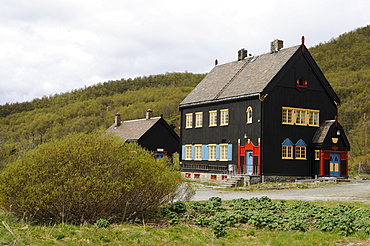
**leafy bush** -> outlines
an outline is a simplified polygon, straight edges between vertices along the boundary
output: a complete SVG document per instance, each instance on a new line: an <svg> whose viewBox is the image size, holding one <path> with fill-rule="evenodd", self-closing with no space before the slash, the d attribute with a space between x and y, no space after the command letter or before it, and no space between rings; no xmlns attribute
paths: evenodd
<svg viewBox="0 0 370 246"><path fill-rule="evenodd" d="M177 202L169 203L167 206L167 207L169 210L178 214L183 213L186 211L186 204L184 202L180 201L175 201Z"/></svg>
<svg viewBox="0 0 370 246"><path fill-rule="evenodd" d="M99 228L106 228L110 226L110 222L108 220L104 219L100 219L96 221L94 225Z"/></svg>
<svg viewBox="0 0 370 246"><path fill-rule="evenodd" d="M156 210L162 205L168 202L172 195L182 183L181 174L162 162L157 162L153 159L152 154L134 143L126 144L115 136L96 134L71 134L60 140L55 140L41 145L37 148L25 154L23 158L16 162L9 164L0 174L0 205L20 218L31 219L35 222L50 223L79 223L86 222L93 223L100 218L107 218L111 221L120 220L143 216Z"/></svg>
<svg viewBox="0 0 370 246"><path fill-rule="evenodd" d="M185 219L187 220L193 218L193 223L198 226L209 227L213 230L215 237L222 237L227 235L227 227L237 227L243 224L248 224L253 226L258 229L266 229L283 231L292 230L305 232L310 230L333 231L341 235L347 236L359 231L363 231L367 234L370 234L370 223L368 219L370 216L370 210L356 208L352 205L340 205L334 208L320 206L307 202L299 201L289 204L285 201L273 201L267 197L246 199L242 198L232 200L228 205L231 209L224 208L220 197L212 197L206 202L192 202L188 204L189 209Z"/></svg>

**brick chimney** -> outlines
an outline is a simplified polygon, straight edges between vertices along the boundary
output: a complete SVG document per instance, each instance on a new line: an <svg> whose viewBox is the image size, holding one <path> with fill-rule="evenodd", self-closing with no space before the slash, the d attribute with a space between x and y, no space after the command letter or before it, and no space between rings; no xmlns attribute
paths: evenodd
<svg viewBox="0 0 370 246"><path fill-rule="evenodd" d="M119 127L117 126L121 125L121 117L119 113L116 113L115 118L115 127Z"/></svg>
<svg viewBox="0 0 370 246"><path fill-rule="evenodd" d="M243 48L244 49L239 50L238 53L238 61L240 61L246 58L248 55L247 53L249 52Z"/></svg>
<svg viewBox="0 0 370 246"><path fill-rule="evenodd" d="M271 53L276 53L281 49L283 48L283 40L281 40L275 39L274 41L270 42Z"/></svg>
<svg viewBox="0 0 370 246"><path fill-rule="evenodd" d="M146 113L146 120L152 119L151 118L153 115L152 110L150 109L148 109Z"/></svg>

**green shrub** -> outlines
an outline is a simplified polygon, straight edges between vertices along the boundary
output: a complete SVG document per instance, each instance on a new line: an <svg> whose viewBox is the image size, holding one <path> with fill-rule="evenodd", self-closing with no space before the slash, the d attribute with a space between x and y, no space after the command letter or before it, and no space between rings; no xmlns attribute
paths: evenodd
<svg viewBox="0 0 370 246"><path fill-rule="evenodd" d="M94 225L99 228L106 228L110 226L110 222L108 220L104 219L100 219L96 221Z"/></svg>
<svg viewBox="0 0 370 246"><path fill-rule="evenodd" d="M168 201L182 183L181 175L163 162L157 162L153 159L152 154L134 143L124 143L119 139L111 135L102 135L98 133L92 134L72 134L61 139L42 144L37 148L25 154L23 158L16 162L9 164L0 174L0 205L20 218L45 223L81 223L86 222L93 223L100 218L108 218L112 221L117 220L122 221L126 219L144 216L156 210Z"/></svg>

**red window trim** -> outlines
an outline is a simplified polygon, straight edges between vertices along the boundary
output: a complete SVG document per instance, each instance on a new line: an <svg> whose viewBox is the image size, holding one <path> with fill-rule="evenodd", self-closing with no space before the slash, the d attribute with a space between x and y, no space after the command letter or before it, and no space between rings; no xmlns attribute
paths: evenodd
<svg viewBox="0 0 370 246"><path fill-rule="evenodd" d="M306 88L308 87L308 83L302 76L301 78L296 80L296 85L297 87Z"/></svg>

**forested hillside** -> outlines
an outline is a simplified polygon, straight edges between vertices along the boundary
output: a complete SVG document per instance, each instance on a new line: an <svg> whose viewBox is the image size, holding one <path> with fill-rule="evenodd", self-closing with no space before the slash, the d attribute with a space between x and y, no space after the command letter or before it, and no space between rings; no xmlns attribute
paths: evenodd
<svg viewBox="0 0 370 246"><path fill-rule="evenodd" d="M48 96L30 102L0 105L0 168L41 142L57 139L71 132L91 132L97 129L105 129L112 123L116 112L120 112L123 120L143 118L147 108L151 108L156 116L163 114L166 120L177 129L179 124L179 118L178 105L183 99L201 80L206 74L178 73L168 73L168 74L139 77L134 79L124 79L102 83L70 92ZM341 107L339 111L339 120L344 127L351 143L350 162L352 166L363 160L364 127L363 114L370 112L370 92L369 88L370 70L370 25L339 36L326 43L320 44L309 49L314 58L341 99Z"/></svg>
<svg viewBox="0 0 370 246"><path fill-rule="evenodd" d="M183 99L201 80L206 75L187 73L170 73L163 75L157 75L111 81L67 93L36 99L30 102L0 105L0 168L10 162L38 144L59 138L73 132L84 132L88 133L98 129L105 129L113 123L116 111L120 113L122 120L145 118L146 109L151 108L155 117L163 114L168 123L177 129L179 122L179 116L178 105Z"/></svg>
<svg viewBox="0 0 370 246"><path fill-rule="evenodd" d="M351 144L350 159L350 166L354 167L360 162L364 163L363 152L364 154L364 112L368 117L367 126L370 126L370 69L370 24L368 26L343 34L327 43L318 45L309 49L310 52L341 100L341 106L339 109L339 121L344 128Z"/></svg>

